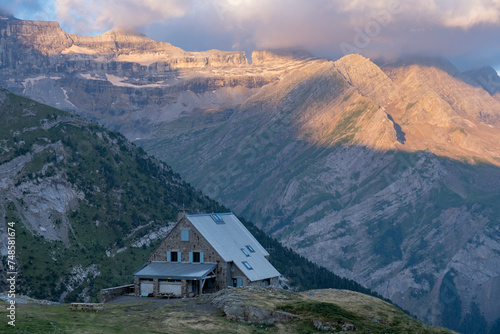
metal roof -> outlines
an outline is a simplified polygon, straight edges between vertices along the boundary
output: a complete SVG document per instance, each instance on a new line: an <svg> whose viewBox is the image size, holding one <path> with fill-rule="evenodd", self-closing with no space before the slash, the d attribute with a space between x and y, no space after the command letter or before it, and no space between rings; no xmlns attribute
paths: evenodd
<svg viewBox="0 0 500 334"><path fill-rule="evenodd" d="M154 261L134 273L134 277L139 278L145 278L152 279L156 278L161 279L184 279L188 280L203 279L207 277L218 265L214 263L205 263L201 264L189 263L175 263L158 261Z"/></svg>
<svg viewBox="0 0 500 334"><path fill-rule="evenodd" d="M265 257L270 255L233 213L219 213L215 214L207 214L187 215L185 216L212 246L226 262L232 262L247 276L250 281L256 281L279 276L280 274L269 262ZM243 263L245 260L253 269L248 269ZM245 255L242 248L247 250L250 256ZM245 246L250 246L254 251L253 253ZM223 223L220 222L218 218L222 219Z"/></svg>

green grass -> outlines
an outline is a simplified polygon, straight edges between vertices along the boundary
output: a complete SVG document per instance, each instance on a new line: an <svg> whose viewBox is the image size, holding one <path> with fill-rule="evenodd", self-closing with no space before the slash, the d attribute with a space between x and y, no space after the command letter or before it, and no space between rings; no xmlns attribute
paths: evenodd
<svg viewBox="0 0 500 334"><path fill-rule="evenodd" d="M98 312L92 311L71 311L68 304L53 305L25 304L16 304L16 316L15 327L9 326L6 321L0 324L0 333L69 333L73 334L96 333L106 334L111 333L171 333L175 334L208 333L311 333L318 332L312 321L337 322L338 332L343 324L355 324L358 333L413 333L417 331L421 333L450 333L450 331L429 327L403 313L391 305L372 297L343 290L315 290L306 294L299 294L285 290L240 288L225 291L227 299L243 301L249 305L267 310L278 310L293 313L294 317L291 321L271 324L251 323L227 320L225 312L211 308L207 305L215 296L210 296L190 301L180 300L164 305L157 305L145 298L139 302L119 304L105 304L104 310ZM0 302L0 317L6 319L6 302Z"/></svg>
<svg viewBox="0 0 500 334"><path fill-rule="evenodd" d="M339 146L351 143L354 138L356 133L360 129L357 125L360 119L369 119L375 110L374 106L365 100L360 100L349 107L351 108L345 111L344 111L340 118L335 125L334 129L325 135L323 139L334 144L334 146Z"/></svg>
<svg viewBox="0 0 500 334"><path fill-rule="evenodd" d="M351 303L360 311L354 312L349 310L333 302L326 302L306 300L302 300L276 306L278 310L282 310L297 315L294 320L295 329L294 333L314 333L319 331L314 325L314 321L320 321L324 324L327 322L332 323L337 332L341 331L344 324L351 324L355 326L357 333L417 333L450 333L450 331L442 329L428 327L407 315L395 309L388 309L386 312L380 305L378 300L374 305L368 305L364 304L356 305L356 300ZM376 317L381 320L374 321ZM371 315L376 314L375 318Z"/></svg>
<svg viewBox="0 0 500 334"><path fill-rule="evenodd" d="M351 97L353 93L351 93L346 95L342 98L342 102L344 102L348 101Z"/></svg>
<svg viewBox="0 0 500 334"><path fill-rule="evenodd" d="M411 109L418 101L412 103L408 103L405 109L405 111L407 111Z"/></svg>
<svg viewBox="0 0 500 334"><path fill-rule="evenodd" d="M234 333L238 332L247 333L265 333L257 326L251 326L245 323L237 323L226 320L222 312L216 312L207 316L200 316L200 312L186 311L174 304L151 309L152 303L145 302L141 303L115 304L106 304L104 310L99 312L89 311L73 311L68 309L68 304L44 306L33 304L17 304L15 327L9 326L4 321L0 326L0 333L69 333L73 334L94 333L108 334L121 333L127 334L172 333ZM5 311L2 304L0 313L6 320ZM207 330L202 330L204 325Z"/></svg>
<svg viewBox="0 0 500 334"><path fill-rule="evenodd" d="M450 131L452 133L457 131L465 135L467 135L467 134L464 128L457 126L453 127Z"/></svg>

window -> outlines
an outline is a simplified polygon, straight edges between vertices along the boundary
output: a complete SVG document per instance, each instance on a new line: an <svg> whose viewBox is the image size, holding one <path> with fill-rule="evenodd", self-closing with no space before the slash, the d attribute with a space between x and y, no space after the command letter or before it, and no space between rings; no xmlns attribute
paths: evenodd
<svg viewBox="0 0 500 334"><path fill-rule="evenodd" d="M255 251L252 246L248 245L246 247L249 251L253 253L254 251L255 253Z"/></svg>
<svg viewBox="0 0 500 334"><path fill-rule="evenodd" d="M177 279L166 279L162 280L159 280L160 285L161 284L176 283L181 284L181 280Z"/></svg>
<svg viewBox="0 0 500 334"><path fill-rule="evenodd" d="M211 214L211 218L218 224L225 224L224 220L222 218L219 214Z"/></svg>
<svg viewBox="0 0 500 334"><path fill-rule="evenodd" d="M189 241L189 230L181 230L181 241Z"/></svg>
<svg viewBox="0 0 500 334"><path fill-rule="evenodd" d="M181 262L181 252L173 252L167 251L167 262Z"/></svg>
<svg viewBox="0 0 500 334"><path fill-rule="evenodd" d="M198 252L193 252L193 262L198 263L200 262L200 253Z"/></svg>
<svg viewBox="0 0 500 334"><path fill-rule="evenodd" d="M204 253L202 252L190 252L189 255L189 262L192 263L204 263Z"/></svg>
<svg viewBox="0 0 500 334"><path fill-rule="evenodd" d="M175 279L167 279L166 281L170 283L181 283L181 280Z"/></svg>
<svg viewBox="0 0 500 334"><path fill-rule="evenodd" d="M241 248L241 250L248 258L250 255L246 249L245 248Z"/></svg>
<svg viewBox="0 0 500 334"><path fill-rule="evenodd" d="M253 269L251 265L246 261L244 261L242 262L247 269L251 270Z"/></svg>

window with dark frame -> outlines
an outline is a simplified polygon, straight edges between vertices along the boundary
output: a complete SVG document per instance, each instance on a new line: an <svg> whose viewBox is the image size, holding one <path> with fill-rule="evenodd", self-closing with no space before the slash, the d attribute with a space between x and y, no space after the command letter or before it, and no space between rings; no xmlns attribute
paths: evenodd
<svg viewBox="0 0 500 334"><path fill-rule="evenodd" d="M215 224L225 224L224 220L222 218L219 214L211 214L212 219L217 223Z"/></svg>
<svg viewBox="0 0 500 334"><path fill-rule="evenodd" d="M171 262L178 262L178 252L171 252Z"/></svg>
<svg viewBox="0 0 500 334"><path fill-rule="evenodd" d="M247 269L251 270L254 268L246 261L244 261L242 262Z"/></svg>
<svg viewBox="0 0 500 334"><path fill-rule="evenodd" d="M200 261L200 252L193 252L193 263L199 263Z"/></svg>

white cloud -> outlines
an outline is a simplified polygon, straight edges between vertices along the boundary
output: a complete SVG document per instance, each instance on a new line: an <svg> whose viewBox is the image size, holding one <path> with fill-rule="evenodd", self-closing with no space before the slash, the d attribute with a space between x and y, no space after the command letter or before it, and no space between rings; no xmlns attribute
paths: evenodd
<svg viewBox="0 0 500 334"><path fill-rule="evenodd" d="M83 34L113 28L138 28L147 25L186 15L190 9L193 1L187 0L180 1L176 0L70 0L54 0L58 20L63 24L71 27L74 32Z"/></svg>
<svg viewBox="0 0 500 334"><path fill-rule="evenodd" d="M6 0L21 9L42 3L52 5L56 10L53 17L73 33L90 34L114 28L138 28L155 38L167 41L189 50L197 50L210 48L241 49L290 47L305 48L320 55L334 57L342 55L343 45L351 45L354 50L370 57L398 55L406 53L422 53L481 61L481 65L488 61L500 67L500 48L493 43L498 40L498 31L500 24L500 0L417 0L413 1L397 0Z"/></svg>
<svg viewBox="0 0 500 334"><path fill-rule="evenodd" d="M443 25L449 27L454 27L468 29L474 26L482 24L498 24L500 21L500 0L454 0L450 6L450 1L441 1L447 4L440 7L443 9L444 16Z"/></svg>

